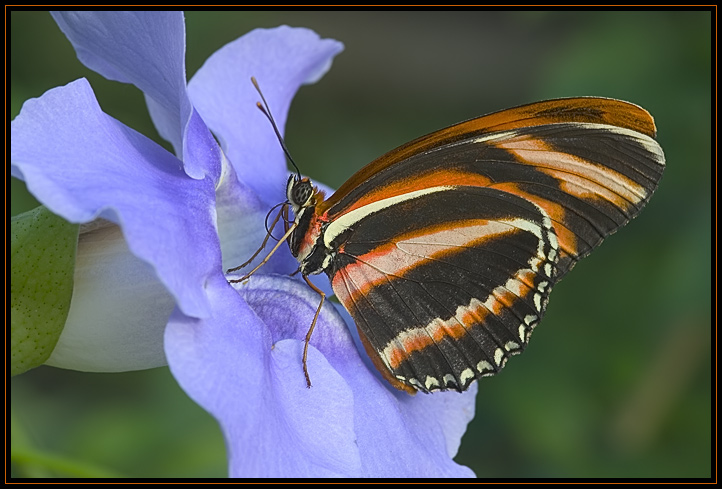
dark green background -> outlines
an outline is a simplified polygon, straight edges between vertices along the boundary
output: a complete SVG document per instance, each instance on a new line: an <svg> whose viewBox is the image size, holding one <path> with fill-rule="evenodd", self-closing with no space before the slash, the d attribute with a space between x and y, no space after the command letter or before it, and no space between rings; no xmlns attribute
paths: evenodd
<svg viewBox="0 0 722 489"><path fill-rule="evenodd" d="M594 95L624 99L642 105L654 115L669 165L658 191L642 215L586 259L555 289L545 318L523 356L511 360L501 375L480 381L476 415L463 440L457 460L473 468L479 477L710 477L712 436L711 201L712 16L710 12L276 12L188 13L187 18L187 65L189 78L213 51L255 27L304 26L345 43L346 48L320 83L302 89L292 106L286 133L289 148L305 174L336 187L371 159L417 136L478 115L516 105L554 97ZM128 476L225 476L224 442L214 421L184 395L166 369L124 374L87 374L43 367L12 379L13 442L77 464L82 474L95 467ZM13 12L10 16L11 40L10 61L12 117L24 100L84 75L90 79L104 111L157 140L138 89L105 80L78 63L70 46L47 13ZM15 465L15 476L59 474L32 464ZM21 187L12 182L13 213L33 205L18 200Z"/></svg>

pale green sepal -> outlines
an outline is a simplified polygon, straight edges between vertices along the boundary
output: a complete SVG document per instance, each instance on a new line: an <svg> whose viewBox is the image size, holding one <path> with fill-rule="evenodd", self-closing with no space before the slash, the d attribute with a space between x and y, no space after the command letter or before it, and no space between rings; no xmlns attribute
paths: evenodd
<svg viewBox="0 0 722 489"><path fill-rule="evenodd" d="M44 363L52 352L62 331L69 311L73 288L73 279L79 226L68 222L52 213L44 205L14 217L11 221L11 253L10 257L11 271L10 281L11 289L11 375L19 374Z"/></svg>

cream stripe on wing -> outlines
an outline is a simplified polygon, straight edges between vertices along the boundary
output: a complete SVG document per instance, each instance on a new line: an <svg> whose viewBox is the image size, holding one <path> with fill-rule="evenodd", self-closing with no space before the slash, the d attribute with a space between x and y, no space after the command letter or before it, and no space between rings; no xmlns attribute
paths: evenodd
<svg viewBox="0 0 722 489"><path fill-rule="evenodd" d="M520 160L562 181L562 190L582 198L593 198L597 196L624 208L628 207L628 203L636 204L648 198L648 192L645 187L611 168L599 162L585 159L556 149L541 139L521 133L517 135L509 134L507 139L488 142L513 154ZM580 123L575 125L586 130L604 132L624 137L641 145L650 154L650 159L661 166L664 165L664 156L658 143L653 139L643 134L628 129L601 124Z"/></svg>
<svg viewBox="0 0 722 489"><path fill-rule="evenodd" d="M352 263L344 267L344 274L364 286L353 295L362 295L375 286L386 281L389 276L402 276L411 269L426 263L480 244L486 240L499 238L510 233L522 231L530 232L536 236L539 241L536 257L540 260L544 259L542 231L540 225L524 219L493 220L480 220L466 221L470 224L455 223L454 229L438 229L433 232L404 239L396 243L390 243L366 254L356 257L356 263ZM343 301L349 298L338 296Z"/></svg>
<svg viewBox="0 0 722 489"><path fill-rule="evenodd" d="M335 238L359 221L377 212L402 202L412 200L426 195L455 189L455 186L438 186L410 192L374 202L349 212L337 218L329 224L324 233L324 243L327 248L331 249L331 244Z"/></svg>

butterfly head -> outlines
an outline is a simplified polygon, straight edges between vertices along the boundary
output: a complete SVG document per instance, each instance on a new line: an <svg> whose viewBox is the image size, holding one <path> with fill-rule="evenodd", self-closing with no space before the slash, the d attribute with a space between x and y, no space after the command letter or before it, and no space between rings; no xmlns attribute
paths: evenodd
<svg viewBox="0 0 722 489"><path fill-rule="evenodd" d="M308 178L303 178L296 174L290 175L287 183L286 194L288 203L290 204L296 216L300 214L300 210L311 206L315 193L313 185Z"/></svg>

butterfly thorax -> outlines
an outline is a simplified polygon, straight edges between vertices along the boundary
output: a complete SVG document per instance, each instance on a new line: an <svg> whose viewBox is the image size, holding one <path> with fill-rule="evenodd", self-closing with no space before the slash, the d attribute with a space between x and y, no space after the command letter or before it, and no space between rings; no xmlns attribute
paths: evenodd
<svg viewBox="0 0 722 489"><path fill-rule="evenodd" d="M327 224L317 213L317 204L323 200L324 196L323 192L314 187L308 178L300 178L296 175L290 175L287 185L287 199L294 212L296 228L289 237L288 241L291 253L296 257L300 264L300 270L303 275L309 275L321 273L330 265L332 256L330 250L324 246L322 237L324 229Z"/></svg>

